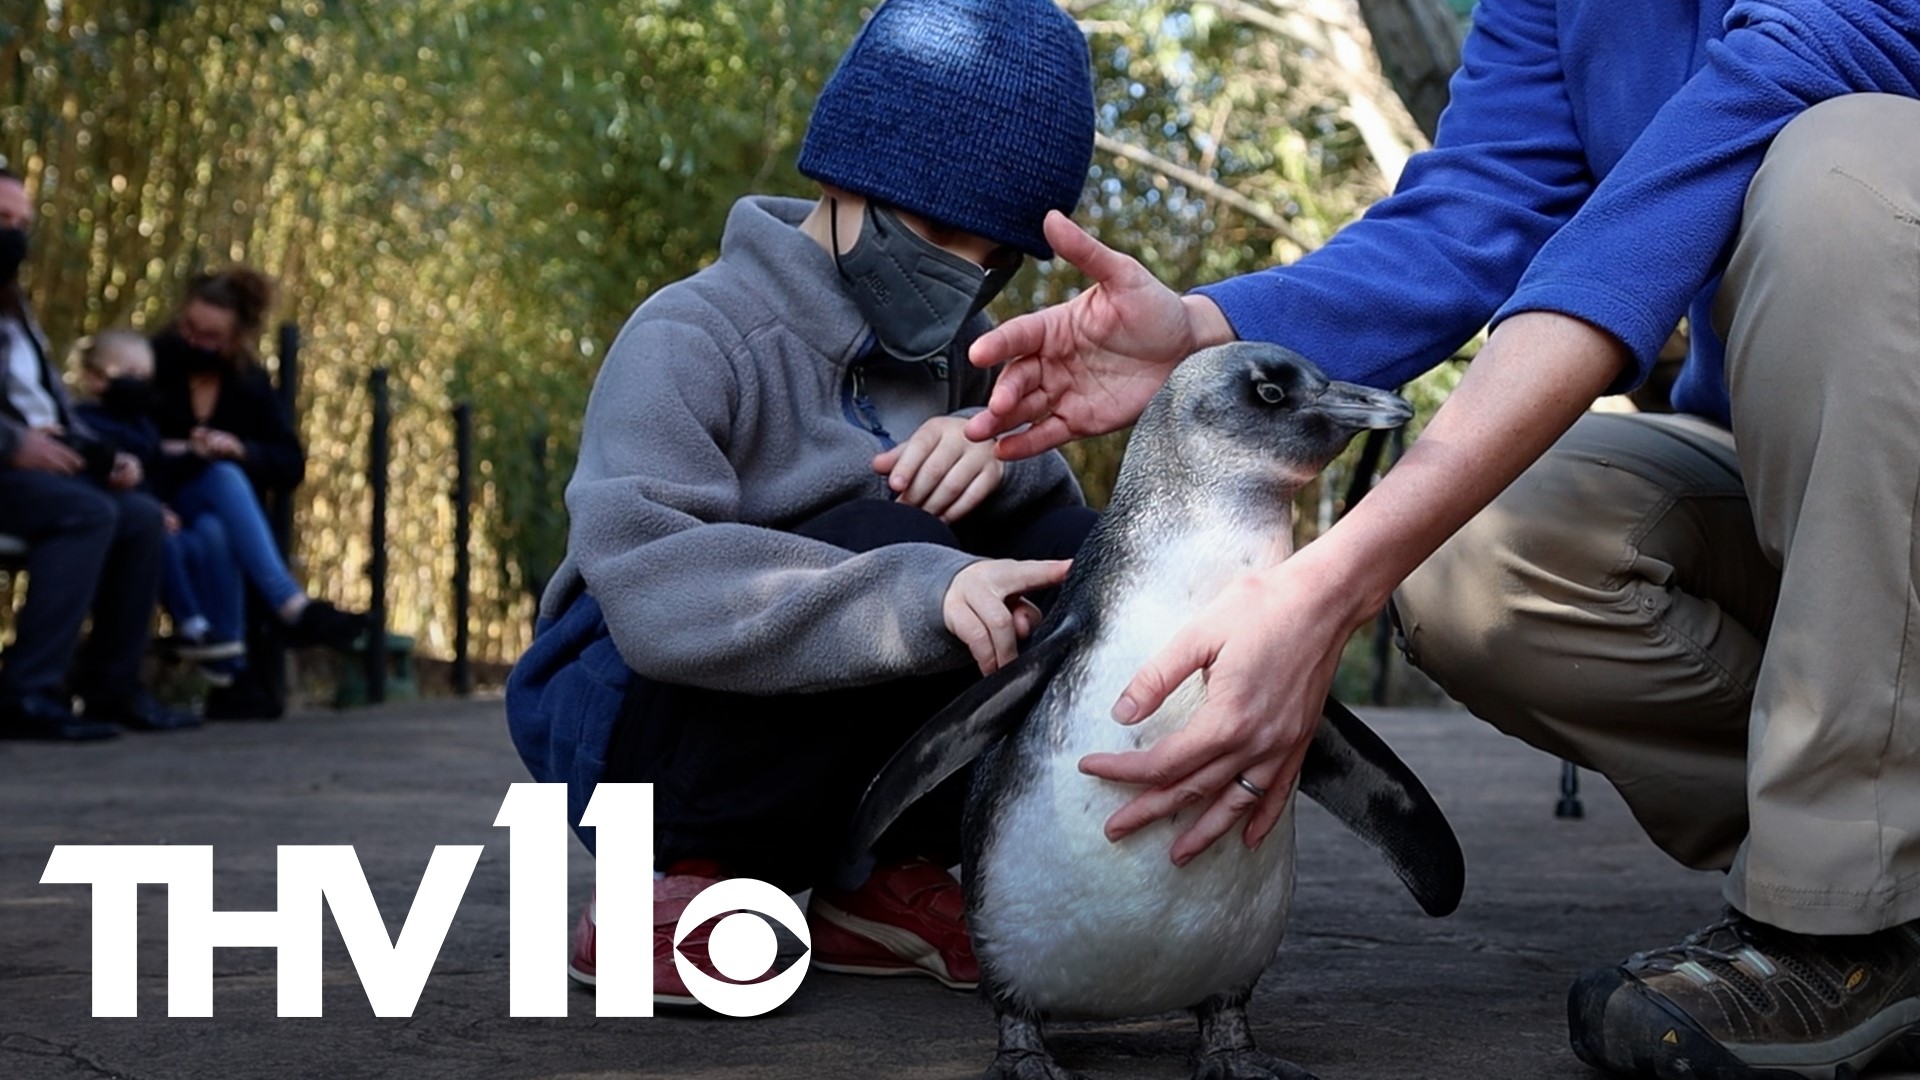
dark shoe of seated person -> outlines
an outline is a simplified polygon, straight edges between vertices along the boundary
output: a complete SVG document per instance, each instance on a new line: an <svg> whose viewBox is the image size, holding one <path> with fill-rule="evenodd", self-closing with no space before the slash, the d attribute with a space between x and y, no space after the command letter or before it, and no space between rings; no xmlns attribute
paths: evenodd
<svg viewBox="0 0 1920 1080"><path fill-rule="evenodd" d="M0 703L0 737L15 739L32 739L74 741L95 740L117 737L122 733L116 724L76 717L68 704L36 693L12 702Z"/></svg>
<svg viewBox="0 0 1920 1080"><path fill-rule="evenodd" d="M1570 1037L1577 1056L1591 1066L1620 1075L1675 1080L1852 1080L1904 1041L1911 1045L1920 1033L1920 920L1865 936L1804 936L1763 924L1730 909L1719 919L1675 945L1635 955L1617 967L1588 973L1573 986L1569 1000Z"/></svg>
<svg viewBox="0 0 1920 1080"><path fill-rule="evenodd" d="M245 655L233 655L227 657L208 660L196 664L196 670L209 685L218 688L230 688L245 669Z"/></svg>
<svg viewBox="0 0 1920 1080"><path fill-rule="evenodd" d="M143 690L131 694L110 698L86 700L83 714L87 719L114 723L130 729L146 731L170 731L199 727L203 722L201 717L192 713L168 708Z"/></svg>
<svg viewBox="0 0 1920 1080"><path fill-rule="evenodd" d="M352 647L355 641L364 635L367 629L367 619L364 614L344 611L323 600L314 599L309 601L286 630L286 643L294 647L321 646L345 650Z"/></svg>
<svg viewBox="0 0 1920 1080"><path fill-rule="evenodd" d="M182 660L197 662L229 660L244 655L246 648L244 641L234 640L229 641L207 640L179 637L165 641L164 648Z"/></svg>
<svg viewBox="0 0 1920 1080"><path fill-rule="evenodd" d="M245 643L239 640L219 640L214 638L207 620L200 616L192 616L178 622L173 635L155 642L161 652L189 662L200 662L218 660L244 655Z"/></svg>

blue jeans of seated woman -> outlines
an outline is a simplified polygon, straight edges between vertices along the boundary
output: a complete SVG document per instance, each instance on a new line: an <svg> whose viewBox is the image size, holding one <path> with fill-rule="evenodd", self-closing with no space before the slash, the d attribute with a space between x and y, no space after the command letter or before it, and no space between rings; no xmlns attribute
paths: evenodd
<svg viewBox="0 0 1920 1080"><path fill-rule="evenodd" d="M173 506L184 521L194 521L209 514L217 518L224 530L227 546L244 579L276 610L301 593L274 540L263 509L243 469L229 461L213 462L195 478L180 486L173 498Z"/></svg>
<svg viewBox="0 0 1920 1080"><path fill-rule="evenodd" d="M181 531L166 538L160 598L176 625L196 616L205 618L210 628L209 640L217 642L240 641L244 636L244 583L227 539L226 528L217 514L205 513L189 521L183 519Z"/></svg>

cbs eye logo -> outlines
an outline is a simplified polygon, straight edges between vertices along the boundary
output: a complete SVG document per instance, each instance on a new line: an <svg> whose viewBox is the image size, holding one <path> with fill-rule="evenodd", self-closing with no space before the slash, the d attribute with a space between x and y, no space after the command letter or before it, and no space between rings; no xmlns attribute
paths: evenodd
<svg viewBox="0 0 1920 1080"><path fill-rule="evenodd" d="M811 943L805 915L785 892L762 880L739 878L721 881L698 894L681 915L674 930L672 954L677 973L699 1004L719 1013L740 1018L762 1015L785 1003L797 990L809 969ZM708 945L712 966L733 983L707 975L683 953L681 946L691 932L715 916L728 912L711 930ZM776 935L768 922L754 911L771 918L795 935L807 950L785 971L761 982L744 982L766 974L778 956Z"/></svg>

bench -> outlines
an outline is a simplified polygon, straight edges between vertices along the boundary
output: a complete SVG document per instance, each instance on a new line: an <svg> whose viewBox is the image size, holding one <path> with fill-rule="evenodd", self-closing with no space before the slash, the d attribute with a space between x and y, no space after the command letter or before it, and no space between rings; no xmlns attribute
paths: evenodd
<svg viewBox="0 0 1920 1080"><path fill-rule="evenodd" d="M341 710L370 704L367 666L371 636L364 634L348 648L334 650L341 660L337 667L338 677L333 706ZM384 656L386 663L385 700L389 702L418 700L419 690L413 663L414 637L388 631L385 636Z"/></svg>

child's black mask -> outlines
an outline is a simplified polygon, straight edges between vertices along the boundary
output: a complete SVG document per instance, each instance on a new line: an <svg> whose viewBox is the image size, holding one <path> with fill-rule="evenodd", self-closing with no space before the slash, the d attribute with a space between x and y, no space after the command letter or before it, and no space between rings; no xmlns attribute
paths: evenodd
<svg viewBox="0 0 1920 1080"><path fill-rule="evenodd" d="M1017 255L1011 265L987 270L922 238L890 209L868 200L864 226L854 246L843 255L838 254L837 212L831 216L836 266L850 288L853 299L887 353L900 360L919 363L939 355L950 345L966 321L986 306L1014 276L1020 261Z"/></svg>
<svg viewBox="0 0 1920 1080"><path fill-rule="evenodd" d="M102 391L100 399L103 407L112 414L128 418L144 416L151 412L156 402L156 397L152 384L149 380L127 377L111 379Z"/></svg>

